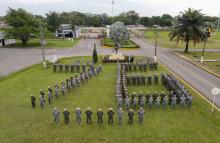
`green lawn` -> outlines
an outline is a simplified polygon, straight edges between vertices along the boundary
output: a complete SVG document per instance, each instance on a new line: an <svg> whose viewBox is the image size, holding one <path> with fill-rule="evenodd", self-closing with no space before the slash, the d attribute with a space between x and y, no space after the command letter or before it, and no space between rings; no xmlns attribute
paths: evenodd
<svg viewBox="0 0 220 143"><path fill-rule="evenodd" d="M47 45L46 43L45 48L70 48L78 44L80 40L81 39L74 39L74 41L66 39L47 39L46 42L47 40ZM22 45L20 40L16 40L16 44L14 45L9 45L5 47L9 47L34 47L39 48L41 47L40 40L38 39L33 39L29 41L28 42L26 45Z"/></svg>
<svg viewBox="0 0 220 143"><path fill-rule="evenodd" d="M204 60L220 60L220 52L205 52L204 56ZM186 56L194 60L197 59L197 60L201 58L202 52L191 52L187 54L182 52L179 52L179 53L184 55L185 56ZM220 72L220 62L204 62L203 64L219 72Z"/></svg>
<svg viewBox="0 0 220 143"><path fill-rule="evenodd" d="M116 109L115 84L116 76L116 64L111 64L103 64L103 72L97 77L84 84L80 87L70 92L64 97L58 100L54 100L53 106L47 105L45 109L41 110L38 104L36 109L31 108L29 94L34 93L38 98L38 93L40 88L46 89L48 85L52 85L72 75L68 73L53 73L51 68L43 69L41 65L37 65L11 75L0 80L0 143L58 143L62 142L69 143L104 143L114 143L118 142L125 143L135 143L133 142L144 143L148 142L153 143L184 143L188 142L193 143L216 143L220 142L220 138L219 134L220 130L220 116L219 112L210 113L211 106L191 90L194 96L193 106L190 110L186 108L173 110L169 108L167 110L159 109L158 112L155 108L150 111L146 108L146 112L143 125L137 125L137 113L135 113L135 125L127 125L127 115L125 114L124 124L122 126L118 126L116 121L112 126L107 124L107 119L106 112L109 107ZM94 111L101 107L105 110L103 125L97 125L95 113L93 115L94 124L90 125L85 125L85 115L84 111L88 106ZM58 126L53 123L52 110L55 106L62 110L66 107L71 111L70 117L71 123L67 127L63 122L63 118L61 118L61 122ZM76 126L75 117L73 110L78 105L83 111L83 122L82 126ZM154 91L153 87L149 88L147 86L138 88L134 87L129 87L129 90L136 91ZM77 58L69 58L61 61L63 63L69 63ZM164 89L160 85L154 90L159 91ZM161 66L158 72L167 72ZM83 58L78 56L78 59L87 59L92 57ZM153 74L153 72L145 74Z"/></svg>
<svg viewBox="0 0 220 143"><path fill-rule="evenodd" d="M130 39L128 43L126 43L122 44L122 48L139 48L139 46L132 41ZM104 46L114 47L114 45L113 41L109 38L104 38Z"/></svg>
<svg viewBox="0 0 220 143"><path fill-rule="evenodd" d="M159 46L167 48L185 48L185 42L183 41L180 43L176 43L175 39L174 41L170 41L169 39L169 35L170 31L160 31L159 36ZM206 45L206 48L215 49L219 49L220 47L220 32L217 32L217 33L213 35L209 38L208 37L208 41ZM147 40L152 43L155 43L155 31L151 30L149 30L148 32L147 30L146 36ZM195 43L191 42L190 41L189 48L203 48L203 43L200 43L195 45L193 44Z"/></svg>

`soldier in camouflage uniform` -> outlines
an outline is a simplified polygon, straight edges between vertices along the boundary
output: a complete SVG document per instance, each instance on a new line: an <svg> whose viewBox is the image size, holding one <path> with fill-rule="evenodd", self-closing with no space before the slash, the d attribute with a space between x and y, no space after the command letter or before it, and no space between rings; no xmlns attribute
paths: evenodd
<svg viewBox="0 0 220 143"><path fill-rule="evenodd" d="M143 122L144 114L145 112L143 108L141 107L139 111L138 112L139 117L138 118L139 124L142 124Z"/></svg>
<svg viewBox="0 0 220 143"><path fill-rule="evenodd" d="M60 119L59 115L60 117L60 113L58 109L58 108L55 107L53 110L53 114L54 120L55 123L59 123L59 117Z"/></svg>

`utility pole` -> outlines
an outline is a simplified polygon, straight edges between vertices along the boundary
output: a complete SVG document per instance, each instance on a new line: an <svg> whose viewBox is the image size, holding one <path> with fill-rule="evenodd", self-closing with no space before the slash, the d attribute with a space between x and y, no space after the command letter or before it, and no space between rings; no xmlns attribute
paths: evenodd
<svg viewBox="0 0 220 143"><path fill-rule="evenodd" d="M156 33L156 37L155 46L155 50L154 61L157 62L157 50L158 40L159 32L159 28Z"/></svg>
<svg viewBox="0 0 220 143"><path fill-rule="evenodd" d="M114 15L114 4L115 4L114 0L112 0L112 18Z"/></svg>
<svg viewBox="0 0 220 143"><path fill-rule="evenodd" d="M46 68L46 62L45 57L44 44L45 42L43 38L43 33L42 29L43 31L42 26L40 21L40 40L42 52L43 64L44 68Z"/></svg>
<svg viewBox="0 0 220 143"><path fill-rule="evenodd" d="M201 63L203 63L205 50L207 38L207 35L204 41L204 44L201 58Z"/></svg>

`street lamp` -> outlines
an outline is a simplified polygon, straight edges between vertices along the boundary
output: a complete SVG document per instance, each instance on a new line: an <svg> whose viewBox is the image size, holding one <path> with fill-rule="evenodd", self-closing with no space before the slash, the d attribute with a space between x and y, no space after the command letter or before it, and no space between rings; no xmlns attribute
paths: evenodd
<svg viewBox="0 0 220 143"><path fill-rule="evenodd" d="M39 23L40 29L40 40L42 52L43 64L44 68L46 68L46 63L45 56L44 45L46 44L44 39L43 38L43 34L41 22Z"/></svg>
<svg viewBox="0 0 220 143"><path fill-rule="evenodd" d="M158 43L159 31L159 27L156 32L156 36L155 45L155 50L154 61L157 62L157 49Z"/></svg>
<svg viewBox="0 0 220 143"><path fill-rule="evenodd" d="M220 89L218 88L214 88L211 90L212 96L213 94L213 99L211 112L213 112L215 103L216 95L218 95L220 93Z"/></svg>
<svg viewBox="0 0 220 143"><path fill-rule="evenodd" d="M204 41L204 44L202 54L201 59L201 63L203 63L205 50L207 38L207 36Z"/></svg>

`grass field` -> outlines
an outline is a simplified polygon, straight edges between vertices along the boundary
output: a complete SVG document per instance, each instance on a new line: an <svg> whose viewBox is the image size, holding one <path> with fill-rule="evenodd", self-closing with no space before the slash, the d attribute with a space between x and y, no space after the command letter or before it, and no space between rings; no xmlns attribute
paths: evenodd
<svg viewBox="0 0 220 143"><path fill-rule="evenodd" d="M73 41L66 39L47 39L46 42L47 40L47 45L46 43L45 48L69 48L74 46L78 44L80 40L81 39L74 39L74 41ZM40 40L38 39L33 39L29 41L28 42L26 45L22 45L21 41L20 40L16 40L16 44L12 45L9 45L5 47L10 47L21 48L26 47L41 48Z"/></svg>
<svg viewBox="0 0 220 143"><path fill-rule="evenodd" d="M159 34L159 46L167 48L185 48L185 42L182 41L181 43L176 43L175 39L174 41L170 41L169 39L169 35L170 31L160 31ZM206 48L215 49L219 49L220 47L220 32L217 32L217 33L213 35L209 38L208 37L208 41L206 45ZM152 43L156 42L155 41L155 31L151 30L149 30L148 32L147 30L146 36L147 40ZM195 45L193 44L195 43L191 42L190 41L189 48L203 48L203 42Z"/></svg>
<svg viewBox="0 0 220 143"><path fill-rule="evenodd" d="M220 52L205 52L204 56L204 60L220 60ZM202 53L200 52L191 52L188 54L181 52L178 53L185 55L183 56L186 56L194 60L197 59L197 60L201 58ZM220 62L204 62L203 64L219 72L220 72Z"/></svg>
<svg viewBox="0 0 220 143"><path fill-rule="evenodd" d="M185 108L173 110L169 108L167 110L159 109L158 112L155 108L150 111L145 108L146 112L143 125L137 125L137 113L135 113L135 121L134 125L127 125L127 115L125 111L124 125L119 126L116 121L117 117L115 116L115 125L107 125L107 119L106 112L109 107L116 109L115 84L116 76L116 64L103 64L103 72L97 77L92 79L78 88L73 90L59 100L55 100L52 106L47 105L45 109L41 110L38 104L36 109L31 109L30 99L29 95L33 93L38 97L39 88L46 90L48 85L52 85L72 75L68 73L53 73L51 68L43 69L41 65L36 65L24 70L11 75L0 80L0 143L58 143L62 142L69 143L126 143L135 143L133 142L144 143L148 142L153 143L188 143L209 143L211 142L216 143L220 142L220 116L219 112L210 113L211 106L195 93L190 90L194 96L192 109ZM105 112L103 125L97 125L95 113L93 115L93 125L85 125L85 115L84 111L88 106L94 111L101 107L102 107ZM52 110L55 106L62 110L66 107L71 111L70 116L70 125L66 126L63 121L63 116L61 119L61 123L57 125L53 124ZM75 117L73 111L77 106L81 107L83 114L83 122L82 126L76 126ZM152 91L154 90L159 91L164 89L161 86L148 88L147 86L143 87L129 87L129 90L134 91ZM70 63L77 58L69 58L61 61L63 63ZM163 71L167 72L160 66L158 73ZM82 59L80 56L76 59ZM92 57L83 58L83 59L87 59ZM154 72L149 73L153 74Z"/></svg>
<svg viewBox="0 0 220 143"><path fill-rule="evenodd" d="M133 42L129 40L129 43L126 43L121 45L123 49L124 48L138 48L140 47ZM104 46L107 46L114 47L114 45L113 41L109 38L104 38Z"/></svg>

